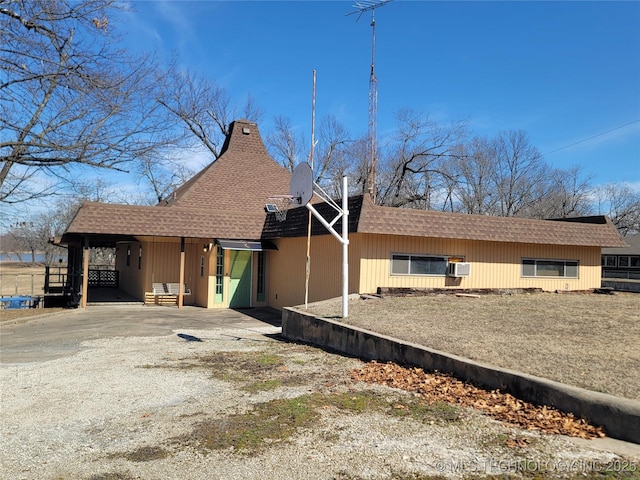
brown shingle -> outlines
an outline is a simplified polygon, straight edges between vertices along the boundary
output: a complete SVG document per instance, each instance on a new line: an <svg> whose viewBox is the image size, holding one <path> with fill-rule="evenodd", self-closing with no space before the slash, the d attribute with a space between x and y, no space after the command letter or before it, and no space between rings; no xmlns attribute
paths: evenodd
<svg viewBox="0 0 640 480"><path fill-rule="evenodd" d="M66 234L109 234L139 236L156 236L206 238L260 239L265 216L263 212L258 214L212 211L178 207L168 209L155 207L108 204L89 202L85 202L67 230Z"/></svg>
<svg viewBox="0 0 640 480"><path fill-rule="evenodd" d="M557 221L451 213L394 208L374 205L368 197L364 197L357 231L364 233L391 234L439 238L558 245L592 246L609 247L624 246L624 242L610 221L602 216L602 223L583 223L575 221Z"/></svg>
<svg viewBox="0 0 640 480"><path fill-rule="evenodd" d="M230 125L230 133L224 144L220 157L179 188L165 201L161 202L159 206L194 208L206 208L216 212L243 212L258 213L263 212L269 196L276 195L289 194L290 173L270 157L262 141L258 127L255 123L245 120L237 120Z"/></svg>
<svg viewBox="0 0 640 480"><path fill-rule="evenodd" d="M596 223L594 218L587 219L590 223L584 223L577 221L558 221L462 214L384 207L374 205L369 196L349 198L349 232L470 240L557 245L598 246L602 247L615 246L624 246L624 242L609 220L601 216ZM305 236L307 232L308 211L302 207L289 211L285 222L277 222L273 215L269 215L265 223L263 238L291 237ZM314 206L327 219L332 219L336 213L328 204L321 203ZM327 230L313 217L312 224L312 235L328 234ZM341 222L337 221L334 227L340 233Z"/></svg>

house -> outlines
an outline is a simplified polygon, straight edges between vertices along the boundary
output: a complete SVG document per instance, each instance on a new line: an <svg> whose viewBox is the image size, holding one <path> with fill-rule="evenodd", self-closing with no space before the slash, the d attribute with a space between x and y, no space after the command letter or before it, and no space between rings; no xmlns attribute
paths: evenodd
<svg viewBox="0 0 640 480"><path fill-rule="evenodd" d="M60 241L69 247L69 288L80 295L81 306L86 306L89 287L88 249L97 246L115 246L119 288L141 300L151 301L162 297L162 286L179 305L195 305L208 308L271 306L277 308L304 303L308 214L305 206L290 210L284 222L264 210L270 196L289 193L290 174L268 155L256 124L242 119L232 123L220 157L155 207L88 203L83 204ZM462 288L541 288L545 290L584 290L601 287L601 247L619 247L625 245L607 217L591 218L590 222L535 220L412 210L376 206L367 195L349 198L349 293L375 293L379 287ZM341 295L342 247L314 217L312 223L309 302ZM315 205L318 211L328 214L329 205L321 202Z"/></svg>
<svg viewBox="0 0 640 480"><path fill-rule="evenodd" d="M640 280L640 234L623 237L627 245L621 248L603 248L601 262L603 278L617 279Z"/></svg>

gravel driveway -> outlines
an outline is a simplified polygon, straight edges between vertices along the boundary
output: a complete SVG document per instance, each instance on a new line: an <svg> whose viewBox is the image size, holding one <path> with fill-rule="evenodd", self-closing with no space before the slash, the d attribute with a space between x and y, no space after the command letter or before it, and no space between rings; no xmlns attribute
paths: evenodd
<svg viewBox="0 0 640 480"><path fill-rule="evenodd" d="M487 474L508 474L518 477L536 473L541 478L564 478L607 468L619 478L637 478L638 451L619 443L586 442L509 427L472 410L427 401L407 392L352 381L348 372L362 365L359 360L280 340L279 327L250 318L225 321L223 317L207 318L205 310L197 320L188 312L178 316L177 309L146 308L147 324L162 324L165 313L176 317L151 335L141 334L139 325L132 326L134 335L124 329L96 338L81 339L75 328L65 331L75 348L55 358L32 359L28 362L8 363L3 355L1 367L0 479L66 480L199 479L379 479L480 478ZM2 349L10 348L19 328L3 323ZM95 309L87 309L83 318L88 322L96 318ZM43 328L46 317L22 325ZM68 319L71 324L85 326L76 312ZM63 329L64 315L51 318ZM617 475L624 466L632 476Z"/></svg>

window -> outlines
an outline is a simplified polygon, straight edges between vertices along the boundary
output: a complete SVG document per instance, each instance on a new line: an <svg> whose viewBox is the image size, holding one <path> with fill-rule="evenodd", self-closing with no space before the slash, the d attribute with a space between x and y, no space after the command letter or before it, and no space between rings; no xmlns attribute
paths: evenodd
<svg viewBox="0 0 640 480"><path fill-rule="evenodd" d="M200 277L204 277L205 267L205 259L204 255L201 255L200 264Z"/></svg>
<svg viewBox="0 0 640 480"><path fill-rule="evenodd" d="M223 290L224 268L223 262L224 256L224 251L219 245L216 249L216 276L215 297L215 301L219 303L223 301Z"/></svg>
<svg viewBox="0 0 640 480"><path fill-rule="evenodd" d="M640 268L640 256L619 256L618 259L618 266L620 267L631 268Z"/></svg>
<svg viewBox="0 0 640 480"><path fill-rule="evenodd" d="M446 276L447 257L437 256L416 255L398 254L393 254L391 260L391 275L437 275Z"/></svg>
<svg viewBox="0 0 640 480"><path fill-rule="evenodd" d="M618 257L614 256L604 255L606 256L602 256L602 266L605 267L616 267L617 263L617 258Z"/></svg>
<svg viewBox="0 0 640 480"><path fill-rule="evenodd" d="M142 248L140 245L139 250L138 263L138 267L139 271L141 269L142 259Z"/></svg>
<svg viewBox="0 0 640 480"><path fill-rule="evenodd" d="M130 245L127 245L127 251L126 262L126 266L129 267L131 263L131 250Z"/></svg>
<svg viewBox="0 0 640 480"><path fill-rule="evenodd" d="M257 281L257 301L265 301L265 264L266 256L264 251L258 252Z"/></svg>
<svg viewBox="0 0 640 480"><path fill-rule="evenodd" d="M578 261L558 260L549 260L527 259L522 259L522 276L527 277L553 277L576 278L578 277Z"/></svg>

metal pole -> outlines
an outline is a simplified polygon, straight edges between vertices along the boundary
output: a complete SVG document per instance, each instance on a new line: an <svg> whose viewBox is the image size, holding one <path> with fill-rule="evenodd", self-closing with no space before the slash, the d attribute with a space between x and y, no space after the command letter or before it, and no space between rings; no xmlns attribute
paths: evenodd
<svg viewBox="0 0 640 480"><path fill-rule="evenodd" d="M180 244L180 259L179 282L179 288L178 292L177 304L178 308L182 308L184 300L184 295L185 263L185 237L181 237Z"/></svg>
<svg viewBox="0 0 640 480"><path fill-rule="evenodd" d="M348 318L348 243L349 245L348 236L348 218L349 214L348 209L348 200L347 177L343 175L343 184L342 189L343 193L342 198L342 208L343 212L342 221L342 254L343 259L342 272L342 318Z"/></svg>
<svg viewBox="0 0 640 480"><path fill-rule="evenodd" d="M310 281L310 249L311 233L312 213L310 210L308 214L307 249L305 272L305 310L308 309L309 279ZM312 112L311 135L310 166L313 173L314 166L315 131L315 114L316 92L316 70L313 70L312 102Z"/></svg>

